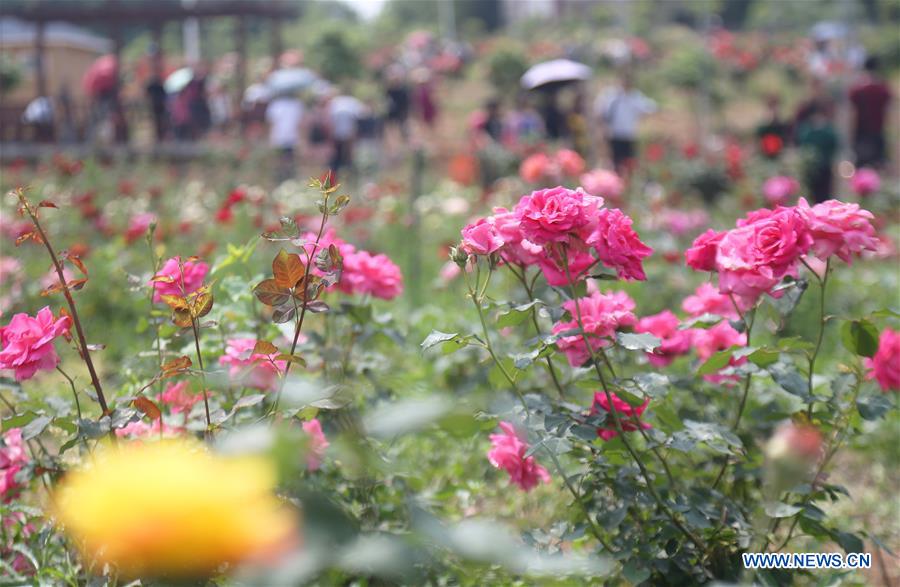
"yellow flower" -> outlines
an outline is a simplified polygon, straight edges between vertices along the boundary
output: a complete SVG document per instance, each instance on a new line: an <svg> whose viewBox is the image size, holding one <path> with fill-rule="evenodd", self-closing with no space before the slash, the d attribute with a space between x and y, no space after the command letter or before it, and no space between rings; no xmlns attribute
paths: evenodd
<svg viewBox="0 0 900 587"><path fill-rule="evenodd" d="M53 509L58 520L75 540L87 560L115 565L125 576L207 577L224 564L266 560L284 551L295 536L293 519L273 492L276 480L274 468L264 459L252 457L230 458L211 454L198 444L182 441L162 441L154 443L134 443L106 449L97 455L89 465L66 475L54 495Z"/></svg>

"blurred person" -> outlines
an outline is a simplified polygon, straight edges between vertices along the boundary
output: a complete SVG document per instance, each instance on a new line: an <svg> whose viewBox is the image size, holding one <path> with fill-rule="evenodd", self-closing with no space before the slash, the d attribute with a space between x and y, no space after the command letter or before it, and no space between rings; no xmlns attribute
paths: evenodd
<svg viewBox="0 0 900 587"><path fill-rule="evenodd" d="M167 107L166 105L167 97L162 78L155 76L150 79L145 89L153 121L155 137L157 142L162 142L165 138L168 126Z"/></svg>
<svg viewBox="0 0 900 587"><path fill-rule="evenodd" d="M384 122L374 105L373 100L365 100L364 106L360 112L357 123L357 149L357 155L356 159L361 172L374 174L381 167L382 153L379 147L383 133Z"/></svg>
<svg viewBox="0 0 900 587"><path fill-rule="evenodd" d="M539 114L532 106L529 95L523 91L517 95L513 109L508 114L505 121L505 126L507 130L507 143L511 148L516 149L536 143L544 133L543 122Z"/></svg>
<svg viewBox="0 0 900 587"><path fill-rule="evenodd" d="M275 177L280 184L294 175L294 152L300 138L300 127L303 119L304 107L300 99L292 94L284 94L274 97L268 104L265 116L269 126L269 144L280 154Z"/></svg>
<svg viewBox="0 0 900 587"><path fill-rule="evenodd" d="M588 126L585 114L586 110L585 104L586 100L583 86L579 86L574 95L571 108L566 117L566 126L568 131L568 135L571 139L573 149L583 157L587 156L589 148L589 143Z"/></svg>
<svg viewBox="0 0 900 587"><path fill-rule="evenodd" d="M205 72L198 67L193 78L183 91L186 95L187 106L189 113L189 118L190 134L192 139L196 140L202 137L210 129L212 122L211 112L209 106L207 92L207 78Z"/></svg>
<svg viewBox="0 0 900 587"><path fill-rule="evenodd" d="M886 161L886 149L885 126L890 103L893 97L890 87L879 74L880 60L875 55L865 59L863 76L848 92L853 111L853 144L857 167L880 167Z"/></svg>
<svg viewBox="0 0 900 587"><path fill-rule="evenodd" d="M832 198L833 182L833 163L839 148L839 139L834 123L834 108L831 102L822 100L811 107L808 119L797 130L797 144L805 152L804 163L804 176L808 191L818 204Z"/></svg>
<svg viewBox="0 0 900 587"><path fill-rule="evenodd" d="M412 79L414 85L412 93L412 103L416 114L426 129L430 132L433 130L437 122L438 114L438 109L434 94L435 92L431 73L426 68L422 67L413 72Z"/></svg>
<svg viewBox="0 0 900 587"><path fill-rule="evenodd" d="M387 111L385 121L385 131L393 132L395 128L399 135L401 142L406 140L408 135L407 123L410 109L410 91L404 79L404 72L402 66L395 64L387 68L385 83L385 98L387 106Z"/></svg>
<svg viewBox="0 0 900 587"><path fill-rule="evenodd" d="M260 78L245 89L241 102L241 113L242 123L246 137L250 139L254 139L260 136L266 121L266 111L271 95L269 87Z"/></svg>
<svg viewBox="0 0 900 587"><path fill-rule="evenodd" d="M778 95L770 95L766 98L767 118L756 130L759 151L767 158L776 159L780 157L786 144L789 140L791 131L791 124L781 117L781 101Z"/></svg>
<svg viewBox="0 0 900 587"><path fill-rule="evenodd" d="M53 104L50 98L45 96L39 96L28 103L23 113L22 118L23 122L33 128L34 138L35 142L52 142L54 138L54 109Z"/></svg>
<svg viewBox="0 0 900 587"><path fill-rule="evenodd" d="M332 150L329 168L339 177L339 172L344 169L353 172L353 151L358 132L359 120L364 112L364 106L360 101L350 95L338 95L331 98L328 103L328 107L332 144Z"/></svg>
<svg viewBox="0 0 900 587"><path fill-rule="evenodd" d="M222 132L226 131L232 119L232 104L231 99L222 83L215 82L210 85L209 102L210 119L211 127L216 130Z"/></svg>
<svg viewBox="0 0 900 587"><path fill-rule="evenodd" d="M641 118L656 111L657 107L656 103L634 87L631 72L626 71L621 74L619 86L609 89L598 97L594 106L595 114L604 127L614 169L621 176L625 175L636 154L636 146L638 126Z"/></svg>
<svg viewBox="0 0 900 587"><path fill-rule="evenodd" d="M494 141L500 143L503 138L504 127L503 122L503 116L501 112L501 104L500 100L496 98L492 98L485 104L483 121L481 121L480 130Z"/></svg>
<svg viewBox="0 0 900 587"><path fill-rule="evenodd" d="M309 121L305 128L306 146L305 151L308 158L318 167L324 166L329 161L332 149L331 144L331 134L328 101L327 97L319 96L314 102L309 116L304 118Z"/></svg>
<svg viewBox="0 0 900 587"><path fill-rule="evenodd" d="M558 91L549 91L543 93L543 97L539 111L542 118L545 132L548 139L552 141L558 140L564 137L566 132L565 116L560 107L558 101Z"/></svg>
<svg viewBox="0 0 900 587"><path fill-rule="evenodd" d="M808 88L806 96L799 103L796 108L791 130L791 141L797 143L797 134L800 127L806 124L813 111L817 109L820 104L828 99L827 92L824 82L820 79L816 77L810 77L808 81Z"/></svg>

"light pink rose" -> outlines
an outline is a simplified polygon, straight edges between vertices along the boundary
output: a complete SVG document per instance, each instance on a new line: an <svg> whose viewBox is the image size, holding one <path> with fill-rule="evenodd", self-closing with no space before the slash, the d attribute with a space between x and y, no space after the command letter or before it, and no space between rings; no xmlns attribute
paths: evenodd
<svg viewBox="0 0 900 587"><path fill-rule="evenodd" d="M556 154L556 162L559 169L563 175L570 177L577 177L583 173L585 169L585 163L583 158L575 151L568 149L561 149Z"/></svg>
<svg viewBox="0 0 900 587"><path fill-rule="evenodd" d="M777 206L787 204L789 199L793 196L797 194L800 188L800 184L795 178L787 176L774 176L765 181L762 188L763 194L769 204Z"/></svg>
<svg viewBox="0 0 900 587"><path fill-rule="evenodd" d="M682 309L692 317L698 317L704 314L713 314L730 319L738 319L739 315L732 300L726 295L720 293L711 283L705 282L695 290L695 294L686 298L682 303ZM743 298L735 297L738 308L743 312L749 309L750 305Z"/></svg>
<svg viewBox="0 0 900 587"><path fill-rule="evenodd" d="M153 213L147 212L134 215L130 220L128 227L124 234L125 239L127 243L131 243L145 236L151 224L157 221L156 217Z"/></svg>
<svg viewBox="0 0 900 587"><path fill-rule="evenodd" d="M20 428L12 428L2 434L2 442L0 442L0 501L7 503L16 496L22 487L15 479L16 474L28 463L29 459L26 452Z"/></svg>
<svg viewBox="0 0 900 587"><path fill-rule="evenodd" d="M491 434L490 439L492 446L487 455L488 459L493 466L499 469L504 469L510 476L511 481L525 491L529 491L540 483L549 483L551 479L547 470L536 462L534 456L524 456L530 446L517 435L514 425L503 420L499 425L503 434Z"/></svg>
<svg viewBox="0 0 900 587"><path fill-rule="evenodd" d="M120 438L138 439L145 438L153 439L154 437L165 436L177 436L181 434L182 429L165 423L161 423L161 419L157 418L150 425L142 420L131 422L124 426L115 430L116 436Z"/></svg>
<svg viewBox="0 0 900 587"><path fill-rule="evenodd" d="M725 235L725 232L719 232L709 229L694 240L691 248L687 249L685 253L686 264L693 269L697 271L715 271L715 265L716 255L719 243Z"/></svg>
<svg viewBox="0 0 900 587"><path fill-rule="evenodd" d="M462 238L462 249L471 255L488 255L497 251L505 244L503 239L496 228L492 217L479 219L475 222L464 227L461 232Z"/></svg>
<svg viewBox="0 0 900 587"><path fill-rule="evenodd" d="M309 447L307 455L307 468L312 471L319 470L326 449L328 448L329 444L322 430L320 422L316 418L303 422L302 427L304 431L309 437Z"/></svg>
<svg viewBox="0 0 900 587"><path fill-rule="evenodd" d="M652 254L653 249L642 242L632 228L633 220L618 209L612 209L602 208L597 215L596 227L587 239L587 243L594 248L603 264L616 270L618 277L627 280L645 280L646 276L643 269L642 260Z"/></svg>
<svg viewBox="0 0 900 587"><path fill-rule="evenodd" d="M373 255L366 251L357 251L344 257L343 268L343 273L337 287L344 293L362 295L368 294L381 299L390 300L395 298L403 292L403 281L400 269L384 254Z"/></svg>
<svg viewBox="0 0 900 587"><path fill-rule="evenodd" d="M586 238L596 221L598 208L603 204L602 198L593 197L580 190L572 190L560 186L553 188L538 190L522 198L516 206L515 213L520 223L523 236L530 241L539 245L567 242L574 235L582 239Z"/></svg>
<svg viewBox="0 0 900 587"><path fill-rule="evenodd" d="M612 171L601 169L595 169L582 175L580 179L581 184L586 192L600 196L613 202L620 202L623 194L625 186L623 181L617 174Z"/></svg>
<svg viewBox="0 0 900 587"><path fill-rule="evenodd" d="M585 334L590 342L593 352L605 345L619 328L636 325L637 320L634 314L635 302L625 292L615 291L607 294L596 292L587 297L579 298L577 307L580 312ZM561 337L556 341L557 347L564 352L572 366L581 366L590 359L592 352L585 346L583 338L580 333ZM556 334L579 329L575 301L569 299L562 306L569 314L572 320L556 322L551 331Z"/></svg>
<svg viewBox="0 0 900 587"><path fill-rule="evenodd" d="M661 217L662 225L666 230L676 236L682 236L695 231L709 224L709 215L703 210L688 210L666 209L662 213Z"/></svg>
<svg viewBox="0 0 900 587"><path fill-rule="evenodd" d="M31 379L38 370L53 370L60 361L53 344L54 339L68 331L70 326L70 319L66 316L55 319L49 307L43 307L34 318L24 313L15 314L7 326L0 328L0 343L3 347L0 353L0 369L13 370L16 381Z"/></svg>
<svg viewBox="0 0 900 587"><path fill-rule="evenodd" d="M183 273L179 266L180 257L169 258L157 274L169 277L174 280L170 282L150 282L154 290L153 300L155 304L162 300L161 295L186 295L194 292L200 288L209 270L209 266L201 261L194 262L188 261L183 263Z"/></svg>
<svg viewBox="0 0 900 587"><path fill-rule="evenodd" d="M872 358L865 359L865 366L871 370L869 377L875 379L884 392L893 391L900 392L900 333L889 328L885 328L880 335L878 350Z"/></svg>
<svg viewBox="0 0 900 587"><path fill-rule="evenodd" d="M830 200L810 207L806 200L801 198L796 208L806 220L813 241L812 252L823 261L834 255L850 264L854 255L859 255L866 251L876 251L880 245L875 230L870 221L874 218L873 214L854 203L845 203L835 200Z"/></svg>
<svg viewBox="0 0 900 587"><path fill-rule="evenodd" d="M286 361L280 360L274 360L277 354L266 355L252 352L258 340L251 338L234 338L227 341L225 354L219 358L219 365L229 366L229 375L239 380L242 385L261 390L272 390L277 386L278 376L286 369Z"/></svg>
<svg viewBox="0 0 900 587"><path fill-rule="evenodd" d="M594 401L590 412L593 416L601 411L609 413L613 411L618 415L621 428L624 432L637 431L639 422L641 429L651 429L650 425L639 420L649 404L649 397L639 406L632 406L611 392L609 395L612 399L612 411L609 407L609 400L605 391L599 391L594 394ZM604 426L598 428L597 433L599 437L607 441L619 435L611 413L607 418Z"/></svg>
<svg viewBox="0 0 900 587"><path fill-rule="evenodd" d="M773 211L761 210L750 213L745 220L739 220L737 228L727 231L719 243L716 255L716 267L719 273L719 285L721 293L731 293L753 300L768 292L786 275L793 271L800 257L808 252L813 240L804 217L794 208L780 208Z"/></svg>
<svg viewBox="0 0 900 587"><path fill-rule="evenodd" d="M679 330L680 320L670 310L665 310L657 314L644 317L638 320L634 328L635 332L652 334L661 340L661 346L646 354L651 365L662 367L671 364L677 356L687 354L691 347L691 330Z"/></svg>
<svg viewBox="0 0 900 587"><path fill-rule="evenodd" d="M860 196L866 196L876 192L880 189L881 185L880 177L876 170L868 168L861 168L855 172L850 181L851 187L856 194Z"/></svg>
<svg viewBox="0 0 900 587"><path fill-rule="evenodd" d="M505 242L500 252L502 258L509 263L528 266L536 264L543 258L543 247L526 239L522 233L520 223L515 213L501 207L496 207L493 211L494 225L500 237Z"/></svg>

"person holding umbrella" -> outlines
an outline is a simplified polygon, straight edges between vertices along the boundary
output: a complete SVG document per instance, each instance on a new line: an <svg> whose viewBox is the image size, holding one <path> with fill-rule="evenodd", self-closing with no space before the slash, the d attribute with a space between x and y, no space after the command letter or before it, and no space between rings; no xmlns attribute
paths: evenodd
<svg viewBox="0 0 900 587"><path fill-rule="evenodd" d="M622 72L619 87L611 88L597 98L594 108L595 114L605 131L614 168L620 176L624 175L635 156L638 126L641 118L656 111L656 103L634 87L631 72L626 70Z"/></svg>

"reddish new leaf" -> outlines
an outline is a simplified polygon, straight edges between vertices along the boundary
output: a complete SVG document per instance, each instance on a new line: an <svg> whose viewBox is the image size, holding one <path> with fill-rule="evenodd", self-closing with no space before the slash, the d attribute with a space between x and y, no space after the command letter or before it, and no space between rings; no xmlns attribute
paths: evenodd
<svg viewBox="0 0 900 587"><path fill-rule="evenodd" d="M144 396L138 396L132 401L132 405L143 413L152 420L156 420L161 418L161 409L151 400Z"/></svg>
<svg viewBox="0 0 900 587"><path fill-rule="evenodd" d="M272 265L273 272L276 283L280 286L286 288L293 288L298 281L302 278L305 272L305 268L298 255L288 253L282 248L274 259Z"/></svg>
<svg viewBox="0 0 900 587"><path fill-rule="evenodd" d="M289 289L281 286L273 279L267 279L257 285L253 291L257 298L264 304L268 306L279 306L284 304L290 300L291 293Z"/></svg>

